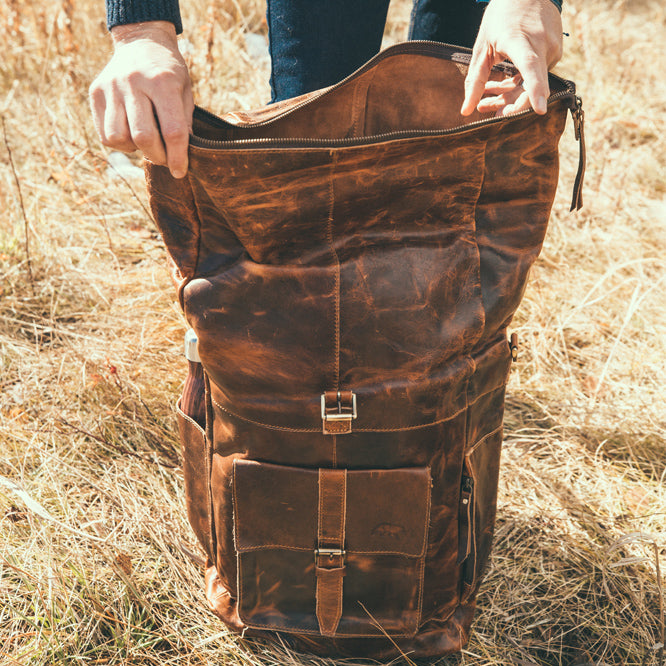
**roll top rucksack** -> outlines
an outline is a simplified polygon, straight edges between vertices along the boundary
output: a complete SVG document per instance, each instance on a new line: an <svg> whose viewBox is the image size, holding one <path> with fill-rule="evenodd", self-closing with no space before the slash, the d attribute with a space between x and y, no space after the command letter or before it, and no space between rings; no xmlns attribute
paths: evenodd
<svg viewBox="0 0 666 666"><path fill-rule="evenodd" d="M386 658L404 650L419 658L459 650L467 641L476 595L491 548L498 480L505 387L516 344L507 338L507 327L521 299L529 269L540 251L558 179L558 142L570 111L582 140L582 111L572 83L551 75L547 115L529 111L504 118L459 115L469 50L440 44L415 42L392 46L336 86L256 111L217 117L199 108L195 111L188 178L174 180L164 166L147 166L152 209L166 244L181 305L197 337L201 366L200 401L184 396L179 413L189 520L207 558L206 588L210 606L233 630L263 637L277 631L292 646L318 653ZM516 73L508 63L493 69L494 79ZM581 167L572 207L580 207Z"/></svg>

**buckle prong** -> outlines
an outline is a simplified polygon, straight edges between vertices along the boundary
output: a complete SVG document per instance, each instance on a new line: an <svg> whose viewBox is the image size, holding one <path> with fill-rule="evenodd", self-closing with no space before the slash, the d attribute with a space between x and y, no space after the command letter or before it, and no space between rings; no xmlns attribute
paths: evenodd
<svg viewBox="0 0 666 666"><path fill-rule="evenodd" d="M352 407L351 412L342 413L342 406L340 392L337 393L337 401L338 413L326 413L326 403L324 393L321 397L321 416L324 421L329 420L334 420L357 419L357 409L356 394L352 393Z"/></svg>
<svg viewBox="0 0 666 666"><path fill-rule="evenodd" d="M341 557L343 563L346 556L346 551L342 549L320 548L314 550L314 554L315 566L320 567L319 557L328 557L329 563L336 556Z"/></svg>

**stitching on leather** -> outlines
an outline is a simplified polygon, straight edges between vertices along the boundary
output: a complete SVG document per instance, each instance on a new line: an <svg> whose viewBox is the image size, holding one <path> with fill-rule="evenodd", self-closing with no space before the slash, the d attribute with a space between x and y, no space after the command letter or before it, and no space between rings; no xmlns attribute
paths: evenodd
<svg viewBox="0 0 666 666"><path fill-rule="evenodd" d="M199 423L193 419L184 412L183 411L180 406L180 399L177 400L176 407L177 413L183 418L189 422L196 427L197 431L205 438L205 430L201 427Z"/></svg>
<svg viewBox="0 0 666 666"><path fill-rule="evenodd" d="M367 100L369 88L376 75L376 68L374 68L359 77L354 92L352 107L352 129L351 136L355 138L361 138L366 135L367 113ZM362 98L362 102L359 109L359 103ZM362 109L363 114L359 113Z"/></svg>
<svg viewBox="0 0 666 666"><path fill-rule="evenodd" d="M417 606L417 615L415 625L414 632L418 631L419 626L421 622L423 599L424 580L425 566L425 556L420 559L419 591Z"/></svg>
<svg viewBox="0 0 666 666"><path fill-rule="evenodd" d="M197 272L199 265L200 254L202 235L202 219L200 207L196 197L195 198L194 190L191 179L191 172L188 168L187 180L195 211L198 224L197 245L197 253L195 262L192 271L192 275L187 279L186 284L193 279ZM181 289L181 293L183 292L185 284ZM184 310L184 300L181 304Z"/></svg>
<svg viewBox="0 0 666 666"><path fill-rule="evenodd" d="M429 427L444 423L458 416L482 398L491 393L506 386L506 380L497 386L477 396L473 402L464 404L466 405L452 414L435 421L432 421L427 423L395 428L354 428L354 432L401 432L415 430ZM231 411L220 404L211 395L211 400L215 405L228 414L238 419L251 424L275 430L291 432L321 432L321 428L293 428L264 423L240 415Z"/></svg>
<svg viewBox="0 0 666 666"><path fill-rule="evenodd" d="M248 628L267 629L293 634L308 634L321 636L321 632L317 630L293 628L291 627L284 627L272 624L265 624L250 622L240 615L240 607L239 610L239 616ZM376 633L361 633L339 632L335 633L337 637L355 637L380 638L384 635L379 631ZM388 636L401 638L413 637L415 632L407 633L394 633L387 631Z"/></svg>
<svg viewBox="0 0 666 666"><path fill-rule="evenodd" d="M242 416L230 411L219 403L211 396L212 402L219 408L228 414L243 421L256 425L276 430L291 432L320 432L321 428L292 428L280 426L259 422Z"/></svg>
<svg viewBox="0 0 666 666"><path fill-rule="evenodd" d="M245 546L237 547L236 550L240 553L255 552L277 548L295 552L312 552L313 548L282 544L274 544L264 544L253 546ZM411 560L417 560L424 557L424 553L417 553L417 554L401 551L397 551L375 550L371 551L359 550L347 550L347 556L362 555L392 555L404 557Z"/></svg>
<svg viewBox="0 0 666 666"><path fill-rule="evenodd" d="M240 553L252 552L256 552L264 550L268 550L277 548L297 552L313 552L312 547L306 547L296 546L289 544L264 544L253 546L236 546L236 550Z"/></svg>
<svg viewBox="0 0 666 666"><path fill-rule="evenodd" d="M233 460L232 467L232 483L233 505L233 509L232 513L233 519L233 526L234 546L238 554L241 552L238 546L238 543L240 539L238 533L238 515L237 517L238 509L237 490L238 482L237 484L236 463L236 459Z"/></svg>
<svg viewBox="0 0 666 666"><path fill-rule="evenodd" d="M207 473L206 485L208 497L208 523L210 535L210 554L215 560L215 564L219 565L217 548L218 542L215 521L215 508L213 499L212 480L213 461L214 451L214 437L212 431L212 418L209 418L209 405L208 400L212 398L210 387L210 379L204 367L203 369L204 389L204 393L206 409L206 429L204 438L204 442L206 457L206 475ZM210 438L208 434L210 431Z"/></svg>
<svg viewBox="0 0 666 666"><path fill-rule="evenodd" d="M484 435L472 445L472 446L465 454L466 459L481 445L488 439L494 435L498 432L502 430L504 424L501 424L495 428L495 429ZM472 468L474 466L468 465Z"/></svg>
<svg viewBox="0 0 666 666"><path fill-rule="evenodd" d="M486 322L486 309L483 298L483 293L481 279L481 259L477 233L477 213L478 203L482 193L485 180L485 174L486 156L489 138L484 141L483 150L481 176L473 208L471 212L471 218L473 223L474 241L474 245L476 252L478 283L479 299L483 316L483 325L480 327L479 334L474 343L475 345L482 337Z"/></svg>
<svg viewBox="0 0 666 666"><path fill-rule="evenodd" d="M359 79L354 87L351 106L352 110L351 115L351 121L350 136L355 138L359 136L358 127L360 118L359 109L359 102L360 90L362 87L363 77L359 77Z"/></svg>
<svg viewBox="0 0 666 666"><path fill-rule="evenodd" d="M424 557L424 553L422 552L417 554L401 551L396 551L376 550L370 551L354 550L356 549L347 551L347 554L352 556L355 555L395 555L404 557L410 559L415 560Z"/></svg>
<svg viewBox="0 0 666 666"><path fill-rule="evenodd" d="M336 633L339 626L340 620L342 616L343 610L343 579L342 575L338 575L336 583L336 594L337 600L336 611L335 626L332 633Z"/></svg>
<svg viewBox="0 0 666 666"><path fill-rule="evenodd" d="M319 494L318 501L318 516L317 537L319 543L322 539L322 511L323 503L322 480L322 476L323 470L319 468L318 475L318 490Z"/></svg>
<svg viewBox="0 0 666 666"><path fill-rule="evenodd" d="M431 500L432 491L431 493L432 483L431 469L429 466L425 468L427 471L427 479L429 483L426 490L427 500L424 530L424 539L420 556L425 556L428 541L430 520Z"/></svg>
<svg viewBox="0 0 666 666"><path fill-rule="evenodd" d="M443 423L454 418L463 412L473 403L469 403L453 414L442 419L424 424L394 428L355 428L355 432L396 432L412 430L429 427ZM292 428L264 423L245 417L230 411L219 403L211 396L211 400L215 405L228 414L234 417L251 424L276 430L292 432L321 432L321 428ZM477 397L477 400L491 392L496 389L494 389Z"/></svg>
<svg viewBox="0 0 666 666"><path fill-rule="evenodd" d="M430 522L431 500L432 490L431 492L432 483L431 468L426 466L427 474L427 478L430 482L427 487L427 502L424 529L424 540L419 559L420 566L419 585L419 592L417 606L417 616L413 633L417 632L421 621L423 601L423 596L425 569L425 564L429 534Z"/></svg>
<svg viewBox="0 0 666 666"><path fill-rule="evenodd" d="M337 153L332 153L329 178L329 207L327 225L327 238L335 263L335 309L334 332L334 351L335 385L336 389L339 389L339 367L340 361L339 357L340 345L340 298L341 270L339 258L334 246L333 239L333 229L334 193L334 183L333 179L337 160Z"/></svg>
<svg viewBox="0 0 666 666"><path fill-rule="evenodd" d="M243 622L246 626L250 626L246 620L243 616L242 610L243 598L243 587L242 583L243 579L242 574L242 560L241 553L237 552L236 558L237 570L237 589L238 593L237 608L239 617Z"/></svg>
<svg viewBox="0 0 666 666"><path fill-rule="evenodd" d="M340 549L344 551L346 534L346 517L347 495L347 469L344 469L342 480L341 507L340 543Z"/></svg>

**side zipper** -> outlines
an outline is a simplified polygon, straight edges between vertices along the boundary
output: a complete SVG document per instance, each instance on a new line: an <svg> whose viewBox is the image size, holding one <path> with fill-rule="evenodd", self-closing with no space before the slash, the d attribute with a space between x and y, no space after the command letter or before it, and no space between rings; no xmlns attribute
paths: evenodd
<svg viewBox="0 0 666 666"><path fill-rule="evenodd" d="M457 564L462 564L469 557L472 547L472 504L473 488L474 482L472 476L462 475L461 489L458 518L458 553Z"/></svg>
<svg viewBox="0 0 666 666"><path fill-rule="evenodd" d="M572 201L570 211L582 209L583 203L582 190L586 164L586 151L584 131L584 112L582 106L582 100L579 96L575 95L573 104L570 108L574 126L575 139L579 142L579 160L577 174L574 183Z"/></svg>

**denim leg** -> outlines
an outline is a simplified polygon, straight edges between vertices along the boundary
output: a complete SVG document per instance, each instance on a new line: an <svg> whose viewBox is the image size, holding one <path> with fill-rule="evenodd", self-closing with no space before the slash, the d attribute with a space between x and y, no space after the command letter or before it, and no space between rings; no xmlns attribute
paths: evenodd
<svg viewBox="0 0 666 666"><path fill-rule="evenodd" d="M473 0L414 0L409 33L409 40L429 40L452 44L471 48L474 43L486 5L477 3Z"/></svg>
<svg viewBox="0 0 666 666"><path fill-rule="evenodd" d="M271 82L272 102L279 101L330 85L346 77L379 51L388 8L389 0L267 0L267 17L271 63Z"/></svg>

